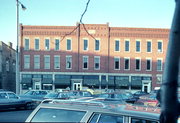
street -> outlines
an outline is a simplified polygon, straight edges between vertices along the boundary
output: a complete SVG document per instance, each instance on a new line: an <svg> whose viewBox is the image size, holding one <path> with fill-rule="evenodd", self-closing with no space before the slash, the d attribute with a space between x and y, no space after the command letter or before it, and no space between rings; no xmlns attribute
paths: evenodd
<svg viewBox="0 0 180 123"><path fill-rule="evenodd" d="M0 111L0 122L25 122L26 119L33 110L8 110L4 111Z"/></svg>

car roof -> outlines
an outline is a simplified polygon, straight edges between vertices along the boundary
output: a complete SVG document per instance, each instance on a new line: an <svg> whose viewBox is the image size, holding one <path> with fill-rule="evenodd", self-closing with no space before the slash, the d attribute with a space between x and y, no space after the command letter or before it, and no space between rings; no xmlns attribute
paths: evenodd
<svg viewBox="0 0 180 123"><path fill-rule="evenodd" d="M0 91L0 93L13 93L15 92L9 91Z"/></svg>
<svg viewBox="0 0 180 123"><path fill-rule="evenodd" d="M160 109L158 108L152 108L152 107L148 109L148 107L137 106L128 104L121 104L116 102L116 103L94 102L77 101L65 100L67 101L57 100L56 100L51 101L43 102L39 105L39 108L47 108L62 109L71 110L86 111L90 112L105 113L110 113L112 114L132 116L142 118L140 117L144 118L157 120L159 119Z"/></svg>

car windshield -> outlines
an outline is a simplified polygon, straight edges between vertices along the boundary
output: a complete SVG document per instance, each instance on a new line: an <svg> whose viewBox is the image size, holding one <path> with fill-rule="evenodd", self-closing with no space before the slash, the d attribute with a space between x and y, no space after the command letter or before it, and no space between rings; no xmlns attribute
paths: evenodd
<svg viewBox="0 0 180 123"><path fill-rule="evenodd" d="M83 111L77 111L71 110L55 109L45 108L41 108L36 114L33 118L31 122L72 122L77 121L75 122L80 122L82 118L85 114L87 112Z"/></svg>
<svg viewBox="0 0 180 123"><path fill-rule="evenodd" d="M25 95L33 95L34 93L34 91L27 91L27 92L23 94Z"/></svg>

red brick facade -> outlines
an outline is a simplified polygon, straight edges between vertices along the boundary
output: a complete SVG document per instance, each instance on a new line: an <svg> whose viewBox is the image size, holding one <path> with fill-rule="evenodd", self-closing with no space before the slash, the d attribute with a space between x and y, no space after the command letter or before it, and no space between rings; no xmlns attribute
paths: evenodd
<svg viewBox="0 0 180 123"><path fill-rule="evenodd" d="M99 75L99 81L101 81L101 76L106 76L106 81L108 81L108 76L142 76L140 77L147 76L151 77L151 85L150 90L160 86L157 82L157 76L161 76L163 71L157 71L157 59L162 59L162 62L164 65L166 50L168 42L169 29L143 28L137 28L115 27L109 27L109 24L86 24L84 25L80 25L80 27L74 26L33 26L21 25L21 38L20 47L21 69L20 67L21 78L23 74L46 74L46 73L55 75L55 74L78 75ZM24 55L30 55L30 69L24 69ZM40 55L40 69L34 69L34 55ZM50 69L44 69L44 55L50 55ZM60 55L60 69L54 69L54 55ZM66 69L66 56L71 54L72 58L72 69ZM94 57L96 56L100 57L100 69L95 71L94 67ZM115 71L114 67L114 57L120 58L120 69ZM138 72L135 68L136 64L135 63L135 58L139 58L141 61L141 68ZM83 69L83 56L88 56L88 69ZM129 65L130 69L128 70L124 70L124 58L128 58L130 63ZM149 71L146 70L147 62L146 64L146 59L151 59L152 63L151 70ZM46 51L44 41L47 37L50 42L50 50ZM60 40L60 50L54 50L55 46L55 40L56 38ZM67 45L66 42L67 39L71 39L72 49L69 51L66 50ZM100 50L95 52L95 39L98 39L100 42ZM120 44L120 51L115 51L115 40L119 40ZM34 42L35 38L39 38L39 50L35 50L35 44ZM29 39L29 50L24 50L25 42L24 44L26 38ZM84 49L84 44L83 39L88 39L88 49L86 52ZM129 40L129 50L127 53L125 50L125 40ZM136 52L136 40L140 41L140 52ZM151 41L151 52L147 52L147 41ZM162 52L158 52L158 42L162 42ZM129 82L131 83L131 78L129 78ZM56 87L53 87L54 90Z"/></svg>

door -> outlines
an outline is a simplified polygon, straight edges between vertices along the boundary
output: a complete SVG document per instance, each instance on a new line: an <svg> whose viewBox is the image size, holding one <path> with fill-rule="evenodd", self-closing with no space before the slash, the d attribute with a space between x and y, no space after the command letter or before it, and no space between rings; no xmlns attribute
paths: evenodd
<svg viewBox="0 0 180 123"><path fill-rule="evenodd" d="M73 90L81 90L81 83L74 83L73 86Z"/></svg>
<svg viewBox="0 0 180 123"><path fill-rule="evenodd" d="M40 82L36 82L34 86L34 89L37 90L41 90L41 83Z"/></svg>
<svg viewBox="0 0 180 123"><path fill-rule="evenodd" d="M75 90L81 90L82 88L82 80L72 80L72 86L73 84L72 89Z"/></svg>

